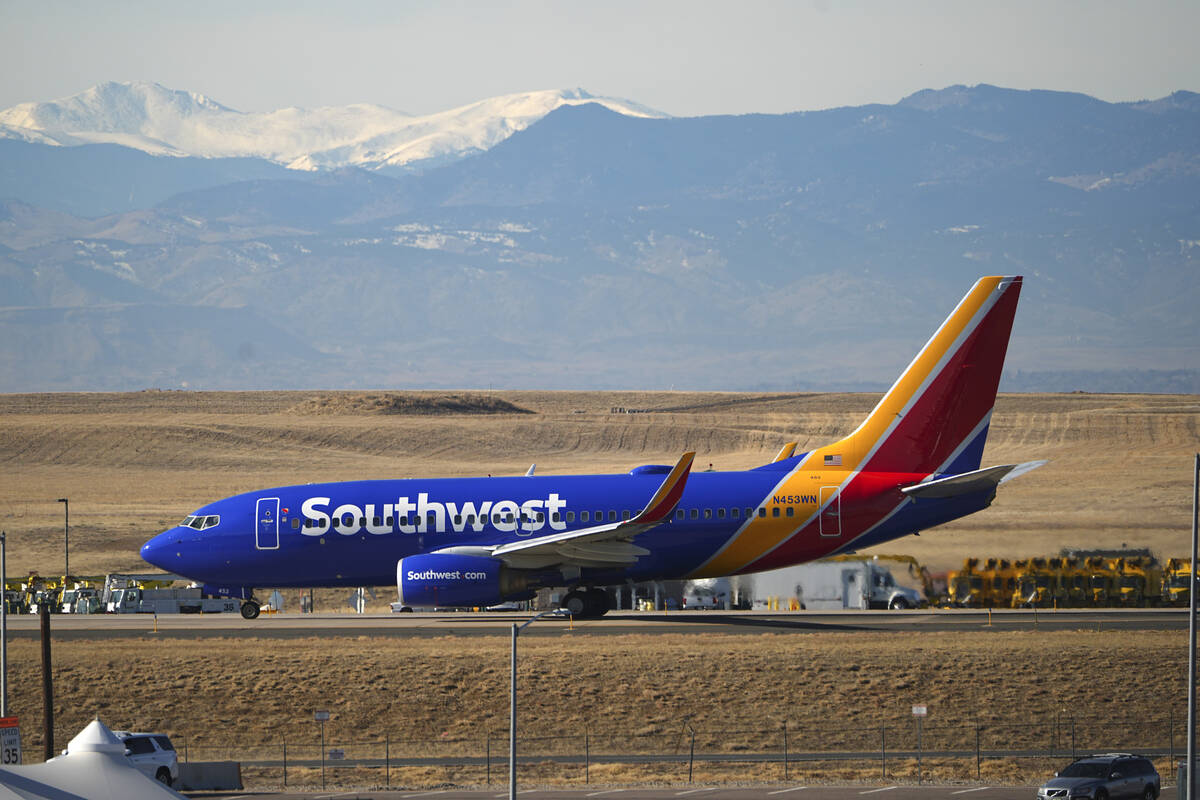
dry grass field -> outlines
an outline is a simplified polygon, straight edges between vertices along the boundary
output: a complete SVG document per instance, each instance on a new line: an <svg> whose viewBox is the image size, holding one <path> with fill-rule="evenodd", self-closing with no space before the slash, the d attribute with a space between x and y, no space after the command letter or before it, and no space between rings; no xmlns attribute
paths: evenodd
<svg viewBox="0 0 1200 800"><path fill-rule="evenodd" d="M699 753L782 752L782 726L787 724L791 751L878 750L881 726L888 726L889 750L915 749L910 706L928 704L925 748L973 749L978 724L984 748L1069 749L1072 724L1078 748L1169 747L1169 711L1186 699L1186 635L1160 632L982 633L845 633L591 637L565 632L524 638L519 683L523 732L542 738L521 748L527 754L581 754L586 729L593 753L686 753L691 725ZM168 732L193 758L278 758L285 741L294 758L314 757L318 733L311 711L329 708L328 742L353 757L380 755L387 736L392 756L483 755L490 732L494 754L506 752L508 638L498 637L158 640L148 636L103 642L64 640L55 644L56 712L59 747L96 713L112 725ZM22 716L27 749L40 754L41 709L37 641L23 639L12 644L14 707ZM679 779L679 769L622 766L599 771L593 780ZM812 766L816 779L879 778L877 762ZM401 778L414 783L482 782L482 771L437 768ZM708 767L711 779L777 779L773 767ZM1022 767L1009 760L988 761L989 780L1022 778ZM974 761L945 764L944 778L964 780L973 777ZM576 781L577 768L546 769L544 781ZM893 775L903 774L905 766L894 760Z"/></svg>
<svg viewBox="0 0 1200 800"><path fill-rule="evenodd" d="M145 569L137 554L140 543L202 504L234 493L289 483L379 477L521 474L536 461L539 473L623 471L642 463L670 463L687 449L697 450L697 468L740 469L767 462L784 442L794 439L806 450L851 431L878 400L877 395L515 392L481 394L409 393L395 399L386 393L280 392L211 393L143 392L126 394L0 395L0 526L9 533L9 573L61 571L63 507L55 498L70 498L72 572L87 574ZM955 567L967 554L1022 556L1052 553L1062 546L1149 547L1164 556L1189 551L1191 454L1200 448L1200 398L1191 395L1002 395L998 401L985 454L985 465L1049 458L1050 464L1005 486L992 509L883 549L914 555L936 571ZM650 413L613 414L614 406Z"/></svg>
<svg viewBox="0 0 1200 800"><path fill-rule="evenodd" d="M686 449L696 449L698 468L735 469L762 464L792 438L805 450L852 430L878 399L872 395L617 393L406 394L138 392L134 394L0 395L0 527L9 532L8 573L62 571L62 497L70 497L72 572L142 571L136 551L143 541L207 501L251 489L296 482L425 475L522 474L535 461L540 473L623 471L642 463L668 463ZM1064 719L1073 718L1081 748L1165 744L1168 715L1185 694L1184 634L1079 631L1072 633L857 633L588 637L582 634L528 637L520 682L526 723L550 738L537 748L575 747L585 727L601 751L640 746L651 752L677 752L688 724L698 732L698 748L724 752L770 748L786 720L795 750L818 741L832 747L873 747L879 725L911 732L910 704L929 704L932 745L965 746L978 722L992 745L1064 746ZM331 708L330 740L347 743L389 739L414 755L443 750L479 756L490 731L501 748L506 722L507 638L159 639L146 635L121 639L57 642L54 661L59 745L96 713L115 727L169 731L198 757L238 755L211 748L314 744L313 709ZM1051 553L1064 546L1148 547L1163 556L1188 552L1192 453L1200 448L1200 397L1081 395L1002 395L997 404L984 464L1050 458L1050 464L1005 486L992 509L884 549L914 555L936 570L952 568L967 554L1018 556ZM11 645L13 707L22 717L27 751L37 758L41 721L36 642L20 639ZM411 785L483 781L479 771L420 768L392 776ZM595 767L592 781L678 780L678 769ZM705 766L704 780L776 779L770 766ZM985 764L984 780L1027 780L1029 766L999 759ZM814 780L863 776L859 767L814 766ZM974 766L943 764L945 777L966 779ZM532 773L546 781L577 779L547 766ZM912 765L896 763L897 775L911 774ZM614 406L648 413L611 413Z"/></svg>

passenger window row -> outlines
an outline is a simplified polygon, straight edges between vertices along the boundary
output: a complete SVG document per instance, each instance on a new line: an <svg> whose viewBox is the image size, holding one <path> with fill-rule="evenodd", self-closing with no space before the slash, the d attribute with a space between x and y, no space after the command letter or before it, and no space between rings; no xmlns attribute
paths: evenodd
<svg viewBox="0 0 1200 800"><path fill-rule="evenodd" d="M769 514L764 506L757 509L733 507L728 509L721 507L716 509L708 508L676 508L674 516L675 520L722 519L736 519L756 517L765 518ZM331 527L335 529L343 527L361 528L367 526L367 518L347 514L340 518L334 518L330 521L307 519L303 522L305 528L320 528ZM579 512L579 522L616 522L619 514L622 521L628 521L633 513L629 510L597 510L593 513L586 510ZM479 515L480 522L497 524L518 521L514 513ZM476 514L457 514L452 517L454 526L473 526L476 522ZM553 522L575 523L576 513L570 510L564 514L555 511L551 516ZM519 523L545 523L546 516L544 512L538 512L534 515L520 514ZM371 526L392 528L397 519L389 515L386 519L376 516L371 518ZM420 517L404 515L398 518L400 526L416 525L420 523ZM437 514L431 511L426 518L427 526L436 525ZM300 519L293 517L291 527L297 530L301 524ZM771 516L781 517L780 507L771 508ZM784 510L787 517L794 517L794 508L789 506Z"/></svg>

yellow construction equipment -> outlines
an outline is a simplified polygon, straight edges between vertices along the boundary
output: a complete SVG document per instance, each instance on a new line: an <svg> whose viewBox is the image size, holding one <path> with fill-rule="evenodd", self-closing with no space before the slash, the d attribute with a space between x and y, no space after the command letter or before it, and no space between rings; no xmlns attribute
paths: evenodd
<svg viewBox="0 0 1200 800"><path fill-rule="evenodd" d="M1112 567L1117 576L1119 591L1119 601L1122 606L1143 607L1155 604L1161 599L1161 572L1153 559L1141 557L1115 558Z"/></svg>
<svg viewBox="0 0 1200 800"><path fill-rule="evenodd" d="M948 601L952 606L959 607L980 608L987 605L988 591L984 576L979 570L980 558L966 558L961 571L952 571L947 575L948 589Z"/></svg>
<svg viewBox="0 0 1200 800"><path fill-rule="evenodd" d="M1190 602L1190 587L1192 580L1190 559L1176 558L1169 558L1163 573L1161 584L1161 596L1163 604L1173 606L1188 606Z"/></svg>
<svg viewBox="0 0 1200 800"><path fill-rule="evenodd" d="M1116 577L1106 559L1092 556L1085 559L1084 564L1084 569L1087 574L1091 605L1098 607L1111 606L1119 600L1119 591L1116 584Z"/></svg>
<svg viewBox="0 0 1200 800"><path fill-rule="evenodd" d="M1044 608L1062 606L1065 598L1065 592L1062 585L1060 573L1051 568L1048 558L1033 558L1015 562L1015 566L1018 572L1016 580L1016 588L1012 596L1012 608L1033 607Z"/></svg>

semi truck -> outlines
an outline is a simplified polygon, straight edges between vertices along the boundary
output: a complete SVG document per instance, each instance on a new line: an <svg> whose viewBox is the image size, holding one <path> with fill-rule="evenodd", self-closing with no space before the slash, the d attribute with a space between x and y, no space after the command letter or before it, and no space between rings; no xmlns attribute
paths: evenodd
<svg viewBox="0 0 1200 800"><path fill-rule="evenodd" d="M845 557L816 561L775 570L731 578L735 598L751 598L754 608L825 610L842 609L906 609L919 607L924 601L922 593L913 588L897 583L890 569L878 559L864 556L851 558Z"/></svg>

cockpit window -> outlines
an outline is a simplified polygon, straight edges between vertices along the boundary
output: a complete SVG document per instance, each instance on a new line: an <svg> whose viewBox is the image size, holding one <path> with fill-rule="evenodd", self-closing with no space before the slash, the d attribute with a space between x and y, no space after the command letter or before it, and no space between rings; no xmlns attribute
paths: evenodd
<svg viewBox="0 0 1200 800"><path fill-rule="evenodd" d="M206 516L194 515L190 515L183 520L180 524L181 527L188 527L197 530L201 530L214 527L219 524L220 519L219 515L210 515Z"/></svg>

